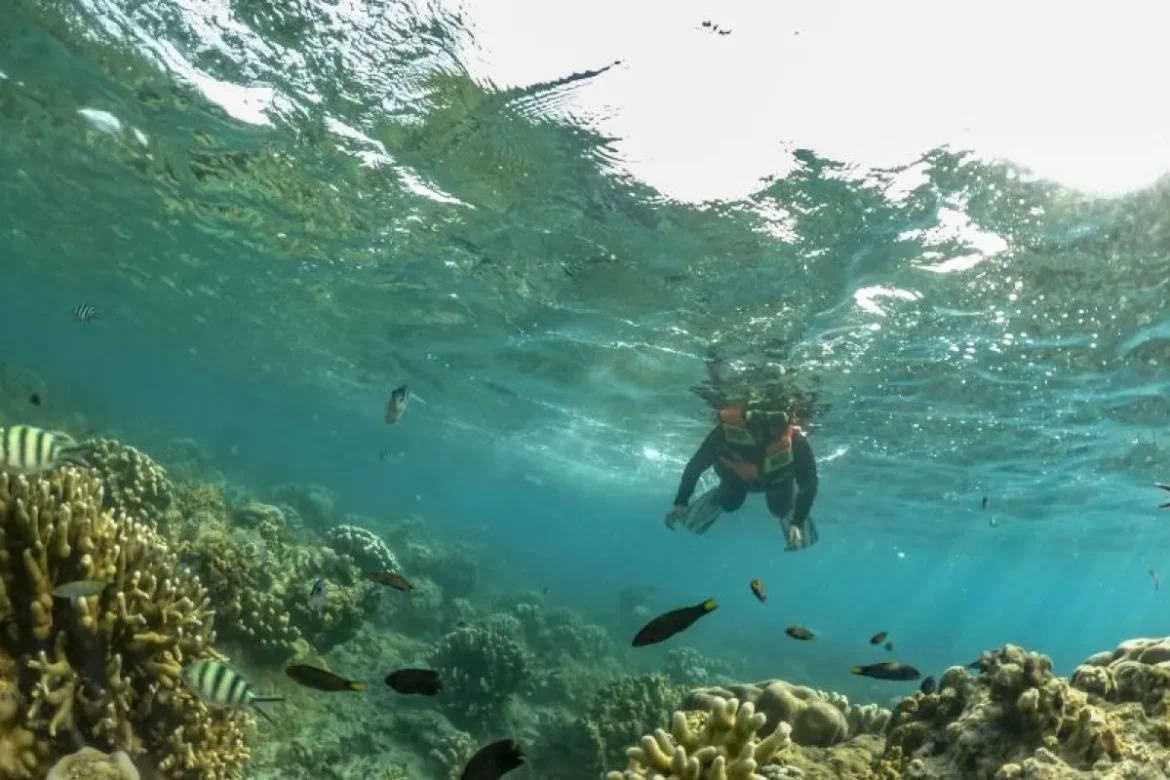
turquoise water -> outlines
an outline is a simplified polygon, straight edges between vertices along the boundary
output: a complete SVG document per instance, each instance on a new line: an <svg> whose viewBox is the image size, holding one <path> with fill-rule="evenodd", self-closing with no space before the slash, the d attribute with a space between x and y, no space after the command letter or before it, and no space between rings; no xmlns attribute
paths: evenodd
<svg viewBox="0 0 1170 780"><path fill-rule="evenodd" d="M1129 636L1165 634L1166 595L1152 590L1148 568L1170 575L1164 551L1170 539L1153 482L1170 480L1164 445L1170 353L1170 183L1165 179L1112 196L1093 195L953 144L923 147L896 166L868 167L773 131L789 169L731 199L687 200L633 175L620 137L607 135L597 95L652 59L617 32L576 65L497 85L475 69L494 56L478 39L481 9L380 3L18 2L0 32L0 342L4 363L46 390L47 406L83 415L135 442L190 436L207 448L222 471L250 483L312 482L333 488L353 511L390 519L418 512L436 535L466 538L485 549L491 589L538 589L625 636L615 596L624 585L650 584L662 609L715 596L723 607L686 634L685 643L736 662L746 678L779 677L885 701L894 689L850 678L848 666L882 654L864 643L875 630L891 631L901 657L929 670L971 660L983 649L1010 641L1050 654L1061 671ZM701 539L662 527L683 465L710 425L705 356L719 354L734 388L791 380L822 403L811 442L820 459L819 546L791 556L758 496ZM380 421L387 390L406 380L416 397L398 427ZM712 138L692 156L715 166L735 139ZM813 626L825 641L800 645L781 634L788 622ZM69 313L82 302L102 308L103 320L78 324ZM771 601L762 608L746 589L751 577L764 579ZM704 17L680 11L662 23L692 31ZM652 649L640 656L653 669L666 652ZM614 116L648 110L613 104Z"/></svg>

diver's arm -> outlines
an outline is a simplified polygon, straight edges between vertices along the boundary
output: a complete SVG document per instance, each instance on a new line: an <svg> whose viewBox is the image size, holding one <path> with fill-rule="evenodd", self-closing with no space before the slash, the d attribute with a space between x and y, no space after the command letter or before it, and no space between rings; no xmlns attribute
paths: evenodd
<svg viewBox="0 0 1170 780"><path fill-rule="evenodd" d="M817 473L816 461L811 446L803 435L798 433L793 439L794 476L798 489L793 512L793 523L802 526L808 518L818 490L819 481Z"/></svg>
<svg viewBox="0 0 1170 780"><path fill-rule="evenodd" d="M721 438L721 430L717 425L708 435L689 461L684 470L678 492L674 501L674 506L686 506L691 497L702 474L709 468L715 464L719 445Z"/></svg>

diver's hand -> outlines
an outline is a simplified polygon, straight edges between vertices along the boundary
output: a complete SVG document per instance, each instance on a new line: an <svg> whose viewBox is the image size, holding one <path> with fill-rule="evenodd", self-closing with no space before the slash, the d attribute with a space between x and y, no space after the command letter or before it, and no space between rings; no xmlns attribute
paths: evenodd
<svg viewBox="0 0 1170 780"><path fill-rule="evenodd" d="M672 531L679 518L686 509L685 505L676 505L678 504L672 506L665 516L665 524Z"/></svg>

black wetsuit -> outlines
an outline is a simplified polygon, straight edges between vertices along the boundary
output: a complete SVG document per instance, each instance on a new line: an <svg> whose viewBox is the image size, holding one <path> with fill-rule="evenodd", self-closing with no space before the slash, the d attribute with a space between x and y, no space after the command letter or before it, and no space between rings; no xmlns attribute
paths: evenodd
<svg viewBox="0 0 1170 780"><path fill-rule="evenodd" d="M720 456L725 453L723 426L716 426L708 435L688 463L684 471L674 503L684 507L690 499L702 474L713 466L721 481L719 501L724 511L731 512L742 506L748 492L765 492L767 505L772 514L782 519L792 515L792 524L803 526L809 515L818 490L818 479L815 457L807 440L800 432L794 432L792 440L793 461L789 472L777 481L761 486L745 482L740 476L720 462ZM794 498L794 485L800 489ZM764 447L760 447L760 455L762 459Z"/></svg>

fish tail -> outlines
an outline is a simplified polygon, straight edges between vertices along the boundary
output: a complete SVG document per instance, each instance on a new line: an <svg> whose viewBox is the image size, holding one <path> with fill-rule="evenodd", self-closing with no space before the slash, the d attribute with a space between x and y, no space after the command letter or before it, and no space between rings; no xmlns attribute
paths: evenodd
<svg viewBox="0 0 1170 780"><path fill-rule="evenodd" d="M703 602L702 605L704 612L709 612L714 610L719 606L714 598L709 598Z"/></svg>
<svg viewBox="0 0 1170 780"><path fill-rule="evenodd" d="M857 666L851 668L851 673L856 675L860 675L864 674L864 668Z"/></svg>
<svg viewBox="0 0 1170 780"><path fill-rule="evenodd" d="M275 720L264 710L256 705L257 702L272 701L282 701L283 699L275 697L258 697L252 701L252 710L261 716L272 725L277 725Z"/></svg>
<svg viewBox="0 0 1170 780"><path fill-rule="evenodd" d="M363 690L364 686L363 682L351 681L347 683L347 689L354 691L359 691Z"/></svg>

